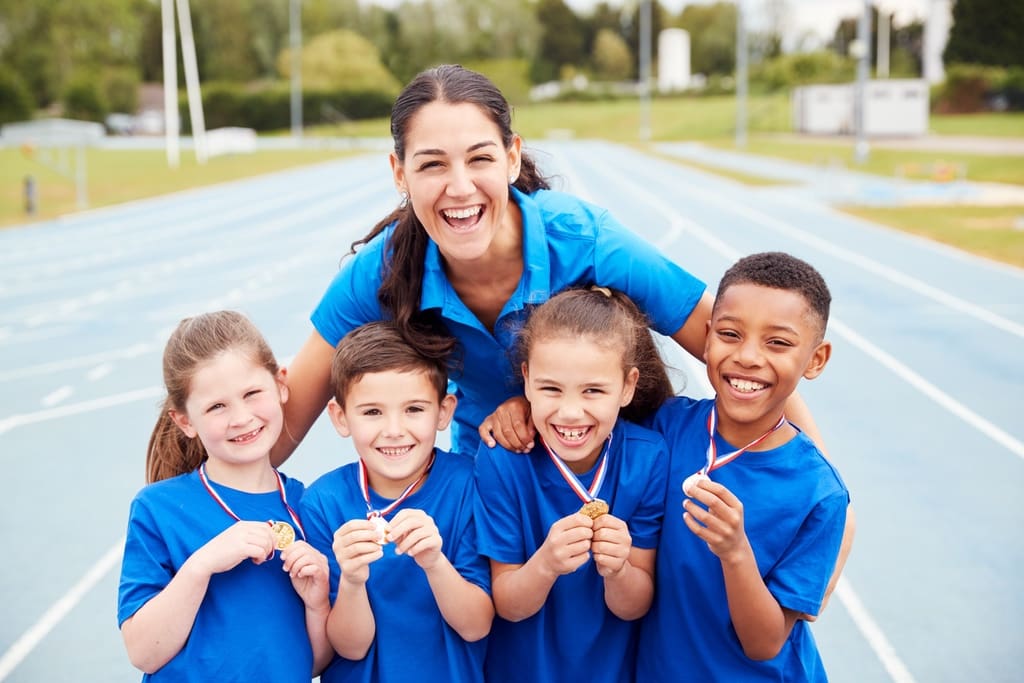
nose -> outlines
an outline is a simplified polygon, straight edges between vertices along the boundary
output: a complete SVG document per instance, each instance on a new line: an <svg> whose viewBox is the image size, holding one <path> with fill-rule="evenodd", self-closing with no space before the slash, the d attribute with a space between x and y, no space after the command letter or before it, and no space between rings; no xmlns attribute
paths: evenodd
<svg viewBox="0 0 1024 683"><path fill-rule="evenodd" d="M387 417L385 421L383 433L384 437L395 438L402 436L403 432L402 419L400 414L392 414Z"/></svg>
<svg viewBox="0 0 1024 683"><path fill-rule="evenodd" d="M746 367L756 367L761 365L763 357L761 345L758 340L750 338L745 338L740 344L736 350L735 357L738 363Z"/></svg>
<svg viewBox="0 0 1024 683"><path fill-rule="evenodd" d="M572 397L564 397L559 406L558 412L561 419L567 422L571 422L583 417L585 412L582 405L581 401Z"/></svg>
<svg viewBox="0 0 1024 683"><path fill-rule="evenodd" d="M243 404L232 409L230 416L230 424L235 428L246 426L252 419L252 414Z"/></svg>
<svg viewBox="0 0 1024 683"><path fill-rule="evenodd" d="M469 168L463 164L455 163L450 167L448 181L446 187L446 195L453 198L467 197L475 191L475 183L473 182Z"/></svg>

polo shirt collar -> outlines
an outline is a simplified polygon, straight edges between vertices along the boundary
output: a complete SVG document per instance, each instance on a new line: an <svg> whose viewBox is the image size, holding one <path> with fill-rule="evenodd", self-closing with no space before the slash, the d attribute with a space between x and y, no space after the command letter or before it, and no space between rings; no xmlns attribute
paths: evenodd
<svg viewBox="0 0 1024 683"><path fill-rule="evenodd" d="M529 304L540 304L550 298L550 258L545 227L540 208L533 197L512 186L510 190L511 197L519 207L522 216L523 236L524 271L520 284L509 303L513 309ZM451 310L445 303L457 297L447 278L439 249L433 240L428 240L425 256L421 300L421 310L434 308L446 313Z"/></svg>

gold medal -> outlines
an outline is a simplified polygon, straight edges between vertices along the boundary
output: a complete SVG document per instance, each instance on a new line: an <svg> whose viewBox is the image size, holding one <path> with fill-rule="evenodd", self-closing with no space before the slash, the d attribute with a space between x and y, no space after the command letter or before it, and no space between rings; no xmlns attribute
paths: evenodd
<svg viewBox="0 0 1024 683"><path fill-rule="evenodd" d="M579 512L593 519L595 519L602 515L609 513L609 506L605 501L598 499L593 499L583 505Z"/></svg>
<svg viewBox="0 0 1024 683"><path fill-rule="evenodd" d="M271 528L276 540L275 545L277 549L281 550L291 545L295 539L295 532L292 526L286 522L280 521L276 521L272 523Z"/></svg>

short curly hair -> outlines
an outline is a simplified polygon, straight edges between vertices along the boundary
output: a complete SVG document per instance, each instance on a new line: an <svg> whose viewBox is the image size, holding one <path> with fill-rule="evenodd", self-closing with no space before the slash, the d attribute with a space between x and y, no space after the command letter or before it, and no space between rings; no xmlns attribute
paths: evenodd
<svg viewBox="0 0 1024 683"><path fill-rule="evenodd" d="M726 290L731 286L741 284L752 284L777 289L795 292L804 298L819 327L819 334L823 336L828 322L831 300L831 294L821 274L807 262L783 252L764 252L746 256L740 259L726 271L719 283L716 295L716 305Z"/></svg>

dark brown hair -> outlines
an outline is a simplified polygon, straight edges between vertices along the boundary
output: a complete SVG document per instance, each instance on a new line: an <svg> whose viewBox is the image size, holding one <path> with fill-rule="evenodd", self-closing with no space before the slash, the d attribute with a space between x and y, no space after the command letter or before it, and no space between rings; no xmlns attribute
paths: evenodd
<svg viewBox="0 0 1024 683"><path fill-rule="evenodd" d="M819 339L824 336L830 312L831 294L824 279L816 269L805 261L783 252L764 252L746 256L740 259L726 271L719 283L716 295L716 303L729 286L748 283L770 288L795 292L804 298L812 317L813 324L818 328Z"/></svg>
<svg viewBox="0 0 1024 683"><path fill-rule="evenodd" d="M278 365L270 347L255 325L245 315L232 311L217 311L183 319L168 339L163 356L163 377L167 395L149 442L146 463L146 480L150 483L193 471L206 459L206 451L199 438L188 438L170 417L170 410L184 412L194 375L199 367L228 351L237 351L246 355L273 375L278 373Z"/></svg>
<svg viewBox="0 0 1024 683"><path fill-rule="evenodd" d="M437 355L448 355L455 343L439 320L425 315L420 310L424 259L429 238L409 202L382 219L366 236L352 244L351 252L370 241L392 223L396 225L385 250L384 277L378 292L378 298L382 307L395 321L402 333L426 353ZM451 64L423 71L414 78L397 97L391 112L391 132L394 144L394 153L400 162L404 162L406 150L406 137L411 120L423 106L435 102L475 104L498 128L506 151L516 138L511 126L511 107L500 91L485 75ZM516 188L526 193L549 187L547 180L541 175L533 159L524 151L521 155L520 172L514 183ZM416 339L424 330L430 334L425 339ZM425 340L432 340L436 346L427 345Z"/></svg>
<svg viewBox="0 0 1024 683"><path fill-rule="evenodd" d="M648 327L648 320L629 297L620 292L602 287L566 289L534 309L517 338L516 350L519 362L526 362L533 345L540 341L561 338L584 339L603 347L615 348L622 353L622 370L625 375L633 366L639 370L639 377L632 401L620 411L622 417L638 423L652 414L674 393L667 369Z"/></svg>
<svg viewBox="0 0 1024 683"><path fill-rule="evenodd" d="M331 383L335 399L343 409L348 394L353 384L359 381L365 374L391 371L404 372L424 372L437 392L439 402L446 396L448 379L445 359L431 356L407 341L395 323L390 321L379 321L365 324L349 332L337 345L331 368Z"/></svg>

